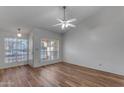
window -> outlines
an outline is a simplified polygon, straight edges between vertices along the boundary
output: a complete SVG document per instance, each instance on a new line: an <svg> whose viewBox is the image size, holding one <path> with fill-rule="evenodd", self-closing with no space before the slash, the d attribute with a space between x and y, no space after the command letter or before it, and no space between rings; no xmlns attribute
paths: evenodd
<svg viewBox="0 0 124 93"><path fill-rule="evenodd" d="M8 63L16 62L27 61L27 46L28 48L27 40L25 39L9 38L5 38L5 62Z"/></svg>
<svg viewBox="0 0 124 93"><path fill-rule="evenodd" d="M41 60L54 60L59 58L59 40L41 40Z"/></svg>

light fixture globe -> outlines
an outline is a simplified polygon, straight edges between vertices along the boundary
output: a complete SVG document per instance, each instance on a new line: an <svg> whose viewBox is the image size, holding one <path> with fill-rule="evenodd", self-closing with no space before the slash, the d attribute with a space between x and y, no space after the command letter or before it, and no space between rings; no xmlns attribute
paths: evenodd
<svg viewBox="0 0 124 93"><path fill-rule="evenodd" d="M22 37L21 30L22 29L18 28L17 35L17 37Z"/></svg>

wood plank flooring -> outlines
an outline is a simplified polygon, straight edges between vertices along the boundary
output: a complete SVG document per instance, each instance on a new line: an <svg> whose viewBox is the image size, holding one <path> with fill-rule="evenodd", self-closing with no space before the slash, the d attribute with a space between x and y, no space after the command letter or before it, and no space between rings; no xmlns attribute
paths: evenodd
<svg viewBox="0 0 124 93"><path fill-rule="evenodd" d="M105 72L96 70L83 67L70 64L62 62L60 63L58 63L50 65L37 68L33 68L27 65L26 66L22 66L5 69L1 69L0 72L0 86L3 87L61 87L59 86L64 87L118 87L123 86L124 88L124 76L122 76Z"/></svg>

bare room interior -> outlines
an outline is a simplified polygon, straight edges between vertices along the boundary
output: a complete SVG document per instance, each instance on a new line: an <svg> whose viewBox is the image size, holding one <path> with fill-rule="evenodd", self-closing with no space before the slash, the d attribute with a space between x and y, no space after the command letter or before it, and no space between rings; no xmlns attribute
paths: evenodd
<svg viewBox="0 0 124 93"><path fill-rule="evenodd" d="M0 87L124 87L124 6L0 6Z"/></svg>

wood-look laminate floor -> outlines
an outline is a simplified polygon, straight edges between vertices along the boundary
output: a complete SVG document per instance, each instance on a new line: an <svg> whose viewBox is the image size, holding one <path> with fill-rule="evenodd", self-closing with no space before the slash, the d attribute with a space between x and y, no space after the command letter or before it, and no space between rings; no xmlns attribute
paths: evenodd
<svg viewBox="0 0 124 93"><path fill-rule="evenodd" d="M111 87L120 86L124 86L124 76L117 75L109 73L96 70L83 67L70 64L62 62L56 64L45 66L37 68L33 68L27 65L26 66L22 66L16 67L0 70L0 86L3 87L3 86L8 87L8 86L15 87L61 87L59 86L66 87L96 87L100 86Z"/></svg>

